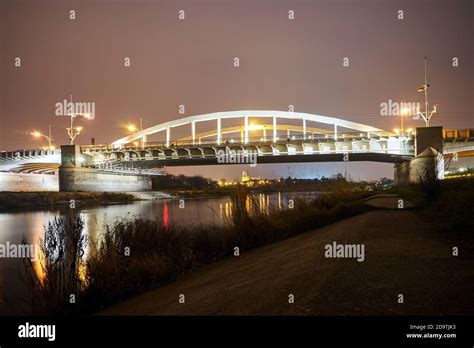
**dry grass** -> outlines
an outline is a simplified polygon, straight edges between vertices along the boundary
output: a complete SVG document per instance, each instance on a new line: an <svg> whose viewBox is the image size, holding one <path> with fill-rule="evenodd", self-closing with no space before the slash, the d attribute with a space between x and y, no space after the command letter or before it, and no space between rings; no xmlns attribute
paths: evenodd
<svg viewBox="0 0 474 348"><path fill-rule="evenodd" d="M108 227L100 241L89 241L89 254L85 264L86 273L82 280L76 271L68 275L77 277L73 282L79 294L77 306L83 312L94 312L110 304L169 282L206 264L212 263L231 255L236 247L243 251L280 240L363 212L370 209L360 201L365 194L341 190L320 196L313 201L295 200L294 209L279 210L273 209L268 213L261 211L258 205L245 189L237 189L232 197L232 219L226 227L204 227L185 229L164 228L160 222L142 219L122 220ZM56 296L63 296L62 292L38 291L38 281L31 286L34 295L45 300L41 300L43 312L50 307L52 315L58 312L56 308L66 304L62 301L57 301ZM58 220L58 224L53 224L49 229L61 231L56 237L66 239L68 232L76 236L80 223L73 228L64 228L66 221ZM55 284L59 281L54 272L46 272L47 283ZM55 261L65 267L67 256ZM49 258L54 249L46 248L45 251ZM47 232L48 240L52 239L52 233ZM53 306L48 305L53 302L58 303ZM39 312L35 306L35 312Z"/></svg>

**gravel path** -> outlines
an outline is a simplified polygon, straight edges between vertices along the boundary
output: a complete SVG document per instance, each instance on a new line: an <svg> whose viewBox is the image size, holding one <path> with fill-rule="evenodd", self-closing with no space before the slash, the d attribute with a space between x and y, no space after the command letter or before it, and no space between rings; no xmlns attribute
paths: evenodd
<svg viewBox="0 0 474 348"><path fill-rule="evenodd" d="M308 315L423 315L474 314L474 253L472 248L460 245L432 232L429 225L418 218L414 211L385 210L368 212L310 232L230 258L188 275L173 283L123 302L99 313L103 315ZM359 263L356 259L326 258L324 254L325 246L334 243L365 244L365 261ZM456 244L460 249L460 256L452 257L452 248ZM185 304L178 302L179 294L185 294ZM399 293L404 295L404 304L397 303ZM290 293L296 298L293 304L288 303Z"/></svg>

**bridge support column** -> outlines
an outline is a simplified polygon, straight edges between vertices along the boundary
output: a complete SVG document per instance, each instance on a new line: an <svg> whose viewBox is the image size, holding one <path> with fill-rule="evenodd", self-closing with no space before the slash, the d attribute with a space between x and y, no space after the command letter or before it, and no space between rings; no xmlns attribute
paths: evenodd
<svg viewBox="0 0 474 348"><path fill-rule="evenodd" d="M442 153L443 146L442 141L442 127L421 127L416 129L415 150L416 157L414 159L395 164L394 175L395 184L400 185L405 185L418 183L422 180L428 180L436 178L440 179L444 179L444 161Z"/></svg>
<svg viewBox="0 0 474 348"><path fill-rule="evenodd" d="M244 143L247 144L249 140L249 130L248 115L245 115L244 120Z"/></svg>
<svg viewBox="0 0 474 348"><path fill-rule="evenodd" d="M170 127L167 127L166 130L166 147L169 147L170 145Z"/></svg>
<svg viewBox="0 0 474 348"><path fill-rule="evenodd" d="M191 125L192 137L192 144L195 145L196 131L196 125L194 121L193 121Z"/></svg>
<svg viewBox="0 0 474 348"><path fill-rule="evenodd" d="M435 179L444 179L444 160L442 155L432 147L428 147L414 159L395 164L394 171L394 178L395 184L401 186L419 183L423 180L428 181Z"/></svg>
<svg viewBox="0 0 474 348"><path fill-rule="evenodd" d="M62 145L61 148L61 166L70 165L74 166L75 167L79 167L81 164L81 153L80 146L76 145Z"/></svg>
<svg viewBox="0 0 474 348"><path fill-rule="evenodd" d="M91 159L81 153L80 146L74 145L61 146L61 165L58 172L59 191L70 192L86 191L97 192L101 192L105 191L110 192L139 191L144 191L151 190L151 177L147 176L131 174L122 174L110 172L106 172L99 170L82 166L88 164Z"/></svg>
<svg viewBox="0 0 474 348"><path fill-rule="evenodd" d="M95 169L82 167L75 167L68 165L70 166L61 166L59 169L59 191L70 192L116 192L139 191L148 191L152 189L151 176L111 173L103 172Z"/></svg>
<svg viewBox="0 0 474 348"><path fill-rule="evenodd" d="M220 145L222 141L222 133L221 122L221 118L217 118L217 144Z"/></svg>
<svg viewBox="0 0 474 348"><path fill-rule="evenodd" d="M277 140L277 120L276 116L271 117L273 118L273 142L276 142Z"/></svg>
<svg viewBox="0 0 474 348"><path fill-rule="evenodd" d="M306 119L303 118L303 139L306 139Z"/></svg>

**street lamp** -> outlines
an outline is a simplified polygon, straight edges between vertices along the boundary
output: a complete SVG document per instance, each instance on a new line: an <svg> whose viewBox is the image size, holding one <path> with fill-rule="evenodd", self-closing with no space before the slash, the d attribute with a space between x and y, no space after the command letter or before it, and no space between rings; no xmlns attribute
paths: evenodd
<svg viewBox="0 0 474 348"><path fill-rule="evenodd" d="M128 124L130 125L127 125L127 130L131 132L136 132L137 130L136 126L132 124Z"/></svg>
<svg viewBox="0 0 474 348"><path fill-rule="evenodd" d="M134 133L138 131L137 127L133 124L130 124L126 127L128 131ZM142 134L141 140L141 146L142 150L144 148L145 140L145 135ZM141 116L140 118L140 132L142 133L143 131L143 122Z"/></svg>
<svg viewBox="0 0 474 348"><path fill-rule="evenodd" d="M51 125L49 125L49 135L45 135L41 133L38 131L34 131L30 133L33 137L38 138L43 137L47 139L48 143L48 148L51 150L55 149L54 148L52 144L52 142L55 140L52 138L51 131Z"/></svg>
<svg viewBox="0 0 474 348"><path fill-rule="evenodd" d="M432 110L429 113L428 108L428 89L430 86L427 81L427 57L425 57L425 84L421 86L418 90L418 92L424 92L425 100L425 113L421 112L419 106L417 108L417 115L422 117L425 122L426 127L429 127L430 123L430 120L434 113L436 113L437 109L437 105L434 105Z"/></svg>
<svg viewBox="0 0 474 348"><path fill-rule="evenodd" d="M70 145L74 145L74 141L75 139L80 133L83 128L84 127L73 127L73 122L74 118L78 115L74 116L71 116L71 127L66 128L70 141Z"/></svg>
<svg viewBox="0 0 474 348"><path fill-rule="evenodd" d="M90 114L86 113L83 114L79 113L72 113L72 111L69 115L70 119L70 127L66 128L68 136L70 140L70 145L74 145L74 141L77 136L78 135L79 135L82 129L82 127L74 127L74 119L81 116L87 119L91 119L92 118ZM70 101L71 105L73 105L72 100L72 92L70 95Z"/></svg>
<svg viewBox="0 0 474 348"><path fill-rule="evenodd" d="M400 103L400 110L399 115L400 113L400 135L403 136L404 136L404 119L403 121L404 116L409 115L410 111L410 109L403 104L403 98Z"/></svg>

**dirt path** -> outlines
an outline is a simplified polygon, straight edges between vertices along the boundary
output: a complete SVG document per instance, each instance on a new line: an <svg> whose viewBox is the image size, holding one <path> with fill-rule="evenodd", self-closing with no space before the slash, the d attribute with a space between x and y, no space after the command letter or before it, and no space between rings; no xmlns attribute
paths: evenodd
<svg viewBox="0 0 474 348"><path fill-rule="evenodd" d="M471 248L467 250L460 244L460 256L452 257L452 247L456 244L430 231L429 225L422 221L411 211L390 210L369 212L307 233L230 258L189 275L173 283L111 307L100 314L111 315L214 315L290 315L294 314L335 315L418 314L422 315L453 314L474 314L474 256ZM365 245L365 261L359 262L355 259L329 258L324 257L325 245L333 242L350 244L359 243ZM295 295L295 304L289 304L287 298L290 293ZM179 293L185 295L185 304L178 303ZM404 294L404 304L397 303L398 294Z"/></svg>

